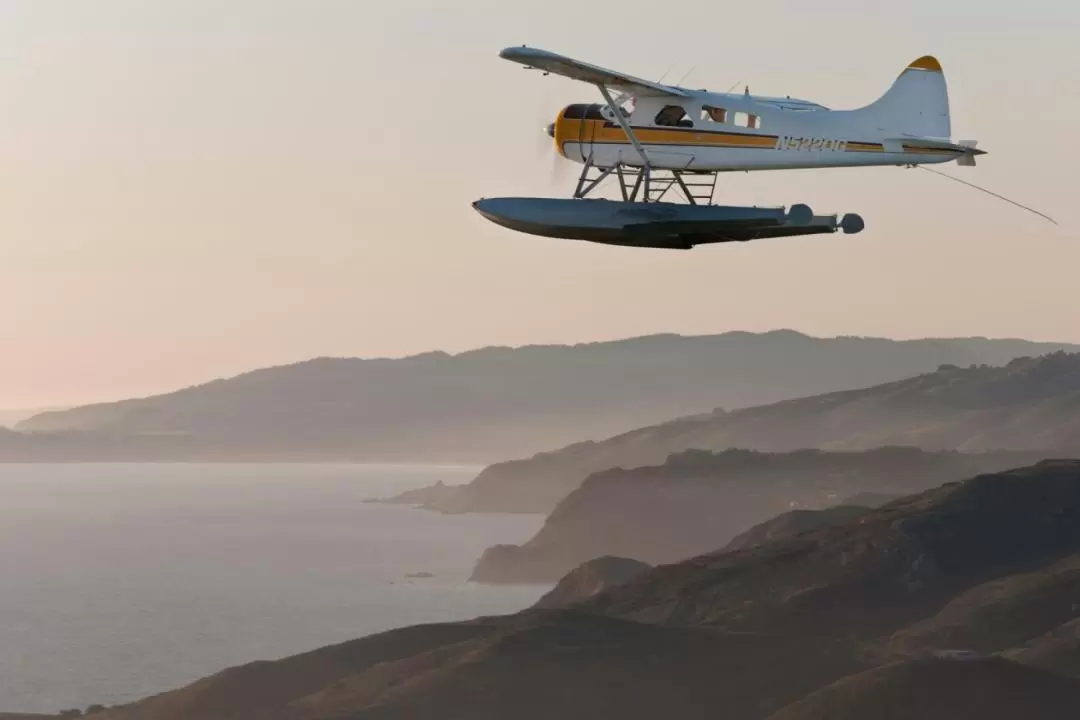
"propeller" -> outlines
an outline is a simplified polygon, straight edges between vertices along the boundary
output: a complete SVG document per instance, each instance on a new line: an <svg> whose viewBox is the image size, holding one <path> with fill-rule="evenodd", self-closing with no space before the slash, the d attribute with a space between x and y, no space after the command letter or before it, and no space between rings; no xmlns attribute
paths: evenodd
<svg viewBox="0 0 1080 720"><path fill-rule="evenodd" d="M536 130L532 130L534 137L534 150L537 160L542 160L548 164L548 171L547 175L549 185L564 185L571 165L570 161L564 159L554 146L555 124L551 119L557 111L552 109L556 104L548 92L541 100L537 108L538 120L536 124Z"/></svg>
<svg viewBox="0 0 1080 720"><path fill-rule="evenodd" d="M571 162L562 156L549 141L549 151L551 158L551 163L549 175L549 184L556 185L562 186L566 184L566 181L574 171Z"/></svg>

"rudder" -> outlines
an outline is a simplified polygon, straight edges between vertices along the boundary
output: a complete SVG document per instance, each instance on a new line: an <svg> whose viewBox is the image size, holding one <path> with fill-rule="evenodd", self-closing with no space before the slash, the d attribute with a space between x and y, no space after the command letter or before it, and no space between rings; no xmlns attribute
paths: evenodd
<svg viewBox="0 0 1080 720"><path fill-rule="evenodd" d="M946 139L951 137L951 126L946 82L940 63L933 56L923 56L913 62L903 71L890 88L879 100L855 112L866 116L867 122L873 122L877 128L903 135Z"/></svg>

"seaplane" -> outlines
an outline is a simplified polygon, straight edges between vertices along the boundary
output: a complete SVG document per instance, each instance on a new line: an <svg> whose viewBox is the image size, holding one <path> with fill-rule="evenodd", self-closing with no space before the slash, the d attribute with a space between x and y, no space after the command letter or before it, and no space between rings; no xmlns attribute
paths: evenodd
<svg viewBox="0 0 1080 720"><path fill-rule="evenodd" d="M735 207L713 203L719 173L777 170L882 166L918 167L951 162L972 167L983 153L974 141L953 141L947 87L941 64L932 56L922 56L908 65L880 99L860 109L835 110L801 98L753 95L747 86L742 92L716 93L646 80L539 49L523 46L504 49L499 57L547 75L555 74L596 86L603 102L568 105L545 130L559 155L582 166L572 198L485 198L472 204L488 220L514 230L535 235L635 247L687 249L704 244L864 230L864 220L857 214L817 215L804 203L783 207ZM617 184L620 200L597 197L598 188L609 182Z"/></svg>

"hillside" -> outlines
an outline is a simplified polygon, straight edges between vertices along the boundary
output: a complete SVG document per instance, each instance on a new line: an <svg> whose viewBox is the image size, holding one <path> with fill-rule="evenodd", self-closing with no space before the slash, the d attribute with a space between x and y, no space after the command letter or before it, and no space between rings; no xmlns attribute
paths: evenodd
<svg viewBox="0 0 1080 720"><path fill-rule="evenodd" d="M980 584L956 595L936 613L903 629L889 639L889 648L898 653L917 653L930 648L947 647L965 648L981 652L992 652L1021 645L1034 637L1040 637L1068 623L1080 613L1080 556L1073 555L1064 560L1036 570Z"/></svg>
<svg viewBox="0 0 1080 720"><path fill-rule="evenodd" d="M0 428L11 428L19 423L45 411L43 410L0 409ZM1 715L0 720L4 720Z"/></svg>
<svg viewBox="0 0 1080 720"><path fill-rule="evenodd" d="M632 559L609 556L603 556L585 562L573 569L560 580L553 589L540 598L533 607L550 609L567 607L613 587L621 585L651 569L650 565Z"/></svg>
<svg viewBox="0 0 1080 720"><path fill-rule="evenodd" d="M966 720L1061 720L1075 716L1080 706L1080 681L997 658L960 661L938 660L911 661L867 671L840 681L823 689L771 716L769 720L955 720L959 718Z"/></svg>
<svg viewBox="0 0 1080 720"><path fill-rule="evenodd" d="M714 632L656 626L565 611L527 611L518 615L453 625L424 626L387 633L271 663L252 664L220 673L186 688L97 716L99 720L392 720L443 720L447 718L547 720L558 717L583 720L590 718L712 720L720 706L738 718L756 719L833 680L865 667L845 644L818 639Z"/></svg>
<svg viewBox="0 0 1080 720"><path fill-rule="evenodd" d="M874 510L845 525L824 528L733 553L711 553L674 565L664 566L587 601L583 606L603 613L655 622L696 624L745 631L791 632L811 627L830 628L833 634L861 638L887 638L942 612L951 601L993 580L1008 577L1007 586L1026 587L1031 574L1080 553L1080 461L1046 461L1033 467L982 476L960 483L952 483ZM1026 632L1037 635L1052 629L1066 618L1041 615ZM1020 643L1012 636L1003 647L984 646L984 650L1003 650Z"/></svg>
<svg viewBox="0 0 1080 720"><path fill-rule="evenodd" d="M807 448L859 450L889 445L915 446L929 450L954 449L970 452L1006 450L1031 451L1047 456L1080 454L1080 354L1060 354L1014 360L1004 367L945 368L920 376L863 389L826 394L725 413L717 412L646 427L599 442L578 443L559 450L487 467L473 482L451 495L433 499L424 506L445 512L549 512L592 473L616 467L631 468L663 463L670 454L692 449L718 450L741 448L778 452Z"/></svg>
<svg viewBox="0 0 1080 720"><path fill-rule="evenodd" d="M1020 662L1080 678L1080 617L1076 617L1041 636L1028 641L1024 645L1009 652L1008 656ZM1080 615L1080 607L1074 610L1073 615Z"/></svg>
<svg viewBox="0 0 1080 720"><path fill-rule="evenodd" d="M491 583L553 582L584 561L610 554L654 564L669 563L722 548L735 536L794 507L810 509L826 508L849 496L865 492L909 494L985 472L1031 464L1029 457L1011 454L964 455L954 452L930 453L912 448L883 448L870 451L834 453L812 450L778 453L731 450L718 453L690 451L669 457L662 465L627 470L615 469L595 474L558 504L536 536L521 546L499 545L486 551L474 570L472 580ZM781 524L788 515L772 521Z"/></svg>
<svg viewBox="0 0 1080 720"><path fill-rule="evenodd" d="M529 610L515 615L401 629L276 661L253 663L225 671L181 689L103 713L99 720L344 720L433 720L446 717L491 718L716 718L718 709L742 720L853 720L871 717L899 720L1043 718L1072 718L1080 700L1080 681L1010 660L959 654L941 638L912 654L896 651L890 639L949 608L953 622L987 604L954 601L996 582L999 597L1026 597L1009 624L1024 631L1006 637L987 625L988 636L972 638L987 651L1014 655L1062 624L1063 616L1040 618L1039 587L1054 595L1062 584L1049 579L1080 563L1080 461L1058 461L954 483L873 510L849 523L776 539L746 550L712 554L648 571L566 611ZM1073 609L1069 621L1080 619L1080 609Z"/></svg>
<svg viewBox="0 0 1080 720"><path fill-rule="evenodd" d="M0 459L410 460L483 462L530 454L588 438L601 438L678 417L875 384L930 371L944 363L963 365L1005 362L1014 357L1048 352L1069 346L1011 340L967 339L896 341L868 338L816 339L789 330L760 334L740 333L695 337L664 335L582 345L484 349L453 355L439 352L398 359L321 359L256 371L159 396L39 414L16 425L27 434L78 431L78 435L53 438L50 443L12 437L0 450Z"/></svg>
<svg viewBox="0 0 1080 720"><path fill-rule="evenodd" d="M846 504L842 504L834 507L818 510L793 510L761 523L736 536L721 549L725 552L732 552L766 544L775 540L822 528L850 523L868 512L869 507Z"/></svg>

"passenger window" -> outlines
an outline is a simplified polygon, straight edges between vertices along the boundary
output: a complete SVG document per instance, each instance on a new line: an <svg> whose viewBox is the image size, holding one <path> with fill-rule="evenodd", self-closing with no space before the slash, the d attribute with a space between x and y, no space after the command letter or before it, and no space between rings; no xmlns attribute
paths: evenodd
<svg viewBox="0 0 1080 720"><path fill-rule="evenodd" d="M722 124L727 122L727 113L726 109L707 105L702 107L701 119L706 122L720 123Z"/></svg>
<svg viewBox="0 0 1080 720"><path fill-rule="evenodd" d="M684 108L677 105L667 105L658 114L655 119L655 124L660 126L681 127L693 127L693 122L688 118Z"/></svg>
<svg viewBox="0 0 1080 720"><path fill-rule="evenodd" d="M761 124L759 116L742 112L736 112L734 115L734 124L741 127L745 127L751 129L760 129Z"/></svg>

